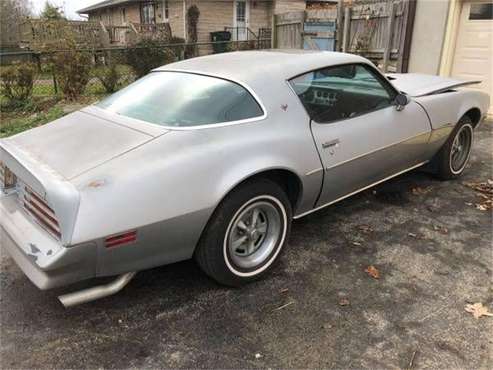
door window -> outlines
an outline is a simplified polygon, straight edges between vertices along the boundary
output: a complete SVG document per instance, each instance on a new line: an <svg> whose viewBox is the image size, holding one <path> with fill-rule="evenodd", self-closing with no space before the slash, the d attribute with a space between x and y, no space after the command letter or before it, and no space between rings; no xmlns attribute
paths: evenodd
<svg viewBox="0 0 493 370"><path fill-rule="evenodd" d="M379 75L368 66L360 64L345 65L330 67L307 73L291 80L290 83L296 93L312 119L319 123L326 123L349 118L387 107L393 104L396 93L394 89Z"/></svg>
<svg viewBox="0 0 493 370"><path fill-rule="evenodd" d="M236 18L237 22L245 22L246 18L246 2L244 1L237 1L236 6Z"/></svg>

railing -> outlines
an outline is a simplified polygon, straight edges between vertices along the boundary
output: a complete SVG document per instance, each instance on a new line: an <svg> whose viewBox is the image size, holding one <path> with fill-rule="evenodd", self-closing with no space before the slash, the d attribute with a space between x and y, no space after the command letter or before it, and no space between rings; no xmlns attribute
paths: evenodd
<svg viewBox="0 0 493 370"><path fill-rule="evenodd" d="M72 32L75 37L76 43L80 46L100 47L102 44L100 37L101 27L97 22L82 21L52 20L27 19L20 25L21 41L21 45L27 46L31 48L35 48L40 45L44 45L58 42L66 37L67 32Z"/></svg>
<svg viewBox="0 0 493 370"><path fill-rule="evenodd" d="M126 25L116 26L111 25L109 26L105 26L109 36L109 40L111 44L125 45L127 42L126 34L131 31L130 27Z"/></svg>
<svg viewBox="0 0 493 370"><path fill-rule="evenodd" d="M232 36L232 40L237 41L257 41L258 37L252 30L247 27L225 27L224 30L230 32Z"/></svg>

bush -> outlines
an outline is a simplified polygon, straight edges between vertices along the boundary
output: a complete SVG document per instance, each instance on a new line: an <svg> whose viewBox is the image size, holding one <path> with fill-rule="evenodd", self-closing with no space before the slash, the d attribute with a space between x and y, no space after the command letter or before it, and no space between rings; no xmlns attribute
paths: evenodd
<svg viewBox="0 0 493 370"><path fill-rule="evenodd" d="M180 44L182 45L173 46L172 49L177 59L179 60L183 59L185 50L185 45L184 45L186 42L184 38L174 36L170 38L169 44L175 45L173 44Z"/></svg>
<svg viewBox="0 0 493 370"><path fill-rule="evenodd" d="M16 65L2 67L0 74L1 82L1 91L8 101L12 103L24 101L29 98L32 94L35 78L36 80L37 70L35 65L31 63L23 63Z"/></svg>
<svg viewBox="0 0 493 370"><path fill-rule="evenodd" d="M74 50L70 50L62 52L55 52L52 59L56 79L65 97L73 100L80 96L83 92L90 78L91 58L88 53Z"/></svg>
<svg viewBox="0 0 493 370"><path fill-rule="evenodd" d="M138 78L142 77L148 73L153 69L176 60L176 55L168 48L162 46L162 43L156 40L144 39L136 44L134 48L128 49L127 54L127 62L134 70Z"/></svg>
<svg viewBox="0 0 493 370"><path fill-rule="evenodd" d="M127 71L123 66L119 66L115 64L111 64L110 66L105 66L97 67L93 72L94 76L100 81L104 88L107 93L113 93L129 83L131 79L128 69Z"/></svg>

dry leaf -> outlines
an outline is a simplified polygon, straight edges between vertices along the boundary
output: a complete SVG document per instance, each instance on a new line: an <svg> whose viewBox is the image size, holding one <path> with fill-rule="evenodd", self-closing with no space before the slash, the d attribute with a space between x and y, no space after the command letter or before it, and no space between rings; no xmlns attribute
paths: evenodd
<svg viewBox="0 0 493 370"><path fill-rule="evenodd" d="M343 297L343 299L342 297L339 301L339 305L342 306L346 306L350 304L350 303L348 299Z"/></svg>
<svg viewBox="0 0 493 370"><path fill-rule="evenodd" d="M368 266L364 271L369 275L375 279L379 279L380 277L380 275L379 270L372 265L370 266Z"/></svg>
<svg viewBox="0 0 493 370"><path fill-rule="evenodd" d="M429 193L432 189L431 185L430 187L423 188L418 186L418 187L412 189L412 193L415 195L420 195Z"/></svg>
<svg viewBox="0 0 493 370"><path fill-rule="evenodd" d="M364 225L360 225L359 224L358 229L361 231L368 234L369 233L373 232L374 231L372 227L370 225L362 224Z"/></svg>
<svg viewBox="0 0 493 370"><path fill-rule="evenodd" d="M478 319L482 316L493 316L493 313L489 312L487 307L483 306L482 303L478 302L480 303L468 304L466 305L465 310L468 312L473 314L474 318Z"/></svg>

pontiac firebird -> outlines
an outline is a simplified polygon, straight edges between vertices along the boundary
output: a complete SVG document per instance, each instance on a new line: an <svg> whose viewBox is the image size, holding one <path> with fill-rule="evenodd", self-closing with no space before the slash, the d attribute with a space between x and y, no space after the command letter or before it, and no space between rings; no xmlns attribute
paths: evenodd
<svg viewBox="0 0 493 370"><path fill-rule="evenodd" d="M196 58L166 65L100 102L45 125L0 141L2 195L0 199L1 243L31 281L40 289L59 287L93 277L116 276L112 282L59 296L64 305L69 306L113 294L125 286L137 271L194 257L205 273L221 284L238 286L264 275L278 258L288 239L291 220L299 218L407 171L424 166L444 180L459 177L468 163L475 129L488 111L489 97L480 91L458 87L479 81L463 81L417 74L381 74L366 58L342 53L273 50L229 53Z"/></svg>

